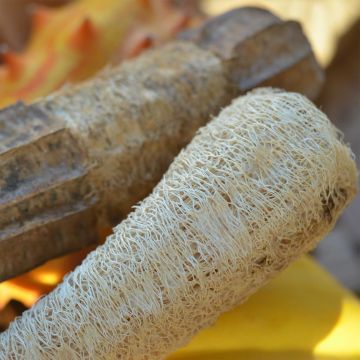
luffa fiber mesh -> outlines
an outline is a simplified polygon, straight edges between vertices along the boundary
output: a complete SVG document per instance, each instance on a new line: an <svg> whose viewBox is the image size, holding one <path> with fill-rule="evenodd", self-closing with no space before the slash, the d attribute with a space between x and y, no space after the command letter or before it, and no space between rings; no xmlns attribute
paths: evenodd
<svg viewBox="0 0 360 360"><path fill-rule="evenodd" d="M104 244L95 251L50 294L40 300L13 323L0 338L0 359L160 359L173 350L184 344L198 331L214 322L218 315L243 301L257 289L301 254L310 249L332 228L340 213L356 192L357 173L351 152L324 114L302 95L271 89L261 89L237 99L209 124L201 129L187 148L180 153L155 189L114 231Z"/></svg>

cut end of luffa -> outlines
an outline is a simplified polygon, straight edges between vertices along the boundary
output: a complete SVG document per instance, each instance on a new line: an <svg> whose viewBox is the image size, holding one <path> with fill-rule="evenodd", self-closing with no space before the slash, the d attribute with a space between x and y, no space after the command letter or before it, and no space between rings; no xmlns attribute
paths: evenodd
<svg viewBox="0 0 360 360"><path fill-rule="evenodd" d="M258 90L237 99L196 135L190 145L180 153L153 192L115 229L113 234L52 292L14 322L7 331L0 336L0 359L160 359L189 340L196 332L214 322L219 315L244 300L301 254L314 247L321 238L330 231L342 211L357 191L357 172L351 151L342 141L339 133L322 112L302 95L267 88Z"/></svg>

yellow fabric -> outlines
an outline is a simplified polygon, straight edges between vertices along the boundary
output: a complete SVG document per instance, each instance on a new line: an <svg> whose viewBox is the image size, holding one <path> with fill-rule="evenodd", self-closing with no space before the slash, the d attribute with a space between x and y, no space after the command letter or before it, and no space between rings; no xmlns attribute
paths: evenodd
<svg viewBox="0 0 360 360"><path fill-rule="evenodd" d="M254 295L244 304L220 317L214 326L203 331L195 337L189 345L170 356L169 360L235 360L239 359L254 360L278 360L287 359L298 360L319 359L323 360L338 359L360 359L360 303L354 296L339 285L331 276L309 257L304 257L295 263L287 270Z"/></svg>

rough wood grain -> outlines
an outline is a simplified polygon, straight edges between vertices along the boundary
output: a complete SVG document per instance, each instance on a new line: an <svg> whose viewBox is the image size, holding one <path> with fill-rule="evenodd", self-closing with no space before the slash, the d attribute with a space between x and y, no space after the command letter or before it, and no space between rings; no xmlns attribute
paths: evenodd
<svg viewBox="0 0 360 360"><path fill-rule="evenodd" d="M116 224L130 211L132 206L148 194L161 177L174 157L184 145L188 143L198 128L203 125L235 96L251 88L265 84L302 92L313 98L322 85L323 74L298 23L282 21L267 11L254 8L243 8L228 13L207 22L199 28L183 34L181 39L163 47L146 53L137 59L105 72L88 82L75 87L68 87L31 105L17 104L0 111L0 280L4 280L30 269L49 259L83 247L97 240L99 228Z"/></svg>

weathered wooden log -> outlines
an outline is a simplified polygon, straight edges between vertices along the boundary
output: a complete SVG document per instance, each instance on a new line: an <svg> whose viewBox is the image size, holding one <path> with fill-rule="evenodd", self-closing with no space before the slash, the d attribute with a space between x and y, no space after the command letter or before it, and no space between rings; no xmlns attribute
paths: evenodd
<svg viewBox="0 0 360 360"><path fill-rule="evenodd" d="M232 11L207 22L199 28L183 34L180 39L158 49L150 51L137 59L106 71L90 81L78 86L68 87L29 106L19 103L0 111L0 280L4 280L28 270L51 258L79 249L98 240L98 228L115 225L130 211L131 207L149 193L180 149L189 142L198 128L203 125L235 96L259 85L270 85L301 92L312 98L318 93L323 80L323 73L315 59L310 46L298 23L281 20L267 11L255 8L245 8Z"/></svg>

